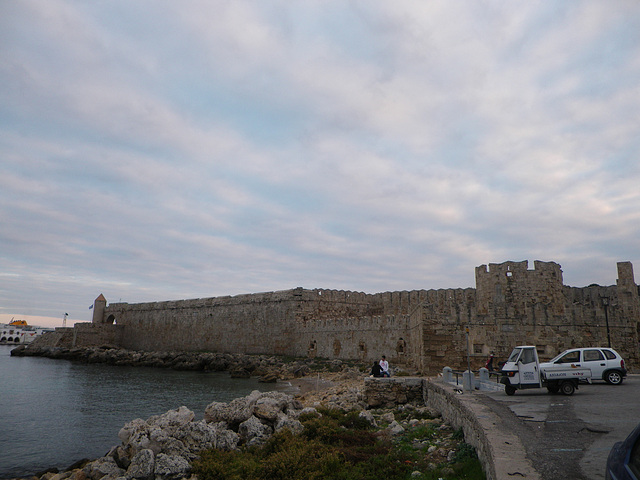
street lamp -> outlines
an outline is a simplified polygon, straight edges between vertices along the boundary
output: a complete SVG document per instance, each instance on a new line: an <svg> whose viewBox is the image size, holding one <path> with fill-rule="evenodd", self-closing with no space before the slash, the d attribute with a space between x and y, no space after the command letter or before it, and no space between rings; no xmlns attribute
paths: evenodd
<svg viewBox="0 0 640 480"><path fill-rule="evenodd" d="M607 297L601 297L601 300L604 308L606 327L607 333L608 347L611 348L610 330L609 325L608 310L609 302L609 298Z"/></svg>

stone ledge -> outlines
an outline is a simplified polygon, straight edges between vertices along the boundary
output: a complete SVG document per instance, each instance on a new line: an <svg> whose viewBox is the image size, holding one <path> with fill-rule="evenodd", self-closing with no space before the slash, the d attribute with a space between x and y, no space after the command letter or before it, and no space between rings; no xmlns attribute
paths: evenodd
<svg viewBox="0 0 640 480"><path fill-rule="evenodd" d="M364 379L364 398L369 408L385 407L389 408L399 404L414 403L424 403L423 384L423 379L418 377L385 377L379 378L369 377Z"/></svg>
<svg viewBox="0 0 640 480"><path fill-rule="evenodd" d="M389 407L410 402L424 404L432 410L441 414L444 420L455 428L462 428L466 442L474 447L483 466L487 480L500 480L514 478L524 478L530 480L540 480L540 476L526 456L526 451L519 437L507 428L504 421L496 413L476 399L481 393L469 393L462 390L461 386L456 386L439 380L414 377L369 378L364 379L364 398L369 408L382 407Z"/></svg>
<svg viewBox="0 0 640 480"><path fill-rule="evenodd" d="M502 419L494 412L483 404L475 401L474 397L481 394L456 393L453 386L442 382L431 380L425 380L426 403L428 407L440 413L445 420L455 428L462 428L465 436L465 441L475 447L479 458L484 466L487 480L500 480L512 478L525 478L529 480L540 480L540 476L526 456L526 452L519 437L504 426Z"/></svg>

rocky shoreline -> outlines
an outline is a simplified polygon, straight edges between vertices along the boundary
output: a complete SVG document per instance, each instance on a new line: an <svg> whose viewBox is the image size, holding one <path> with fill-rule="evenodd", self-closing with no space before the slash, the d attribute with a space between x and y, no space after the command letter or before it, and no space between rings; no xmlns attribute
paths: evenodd
<svg viewBox="0 0 640 480"><path fill-rule="evenodd" d="M72 348L29 345L21 345L11 351L11 356L36 356L87 363L101 363L120 366L140 366L158 368L170 368L175 370L229 372L233 378L259 377L260 381L271 382L305 377L317 372L341 372L347 369L359 371L365 367L357 362L311 358L291 358L272 355L256 355L225 353L172 351L167 352L143 351L132 351L108 345L93 347Z"/></svg>
<svg viewBox="0 0 640 480"><path fill-rule="evenodd" d="M192 462L198 458L201 451L206 449L235 450L244 446L261 446L274 434L285 428L297 434L304 428L298 419L302 414L321 415L317 409L323 408L360 411L360 416L381 430L381 434L390 436L401 435L406 429L423 422L426 407L404 400L405 404L372 409L371 400L365 395L365 379L368 375L363 366L322 359L293 359L262 355L223 354L198 352L134 352L108 346L72 349L55 347L17 348L10 354L17 356L38 356L90 363L104 363L114 365L142 366L183 370L227 371L238 376L258 376L266 381L286 380L299 390L294 396L280 391L263 392L254 391L248 396L226 403L214 402L206 407L203 420L195 421L195 413L183 406L146 420L136 419L125 424L118 435L123 444L111 448L105 456L98 459L81 461L61 473L54 470L34 475L28 480L166 480L197 479L192 473ZM453 450L445 447L431 450L434 461L445 462ZM394 412L399 410L409 414L401 424L394 420ZM450 434L452 430L442 423L445 433Z"/></svg>

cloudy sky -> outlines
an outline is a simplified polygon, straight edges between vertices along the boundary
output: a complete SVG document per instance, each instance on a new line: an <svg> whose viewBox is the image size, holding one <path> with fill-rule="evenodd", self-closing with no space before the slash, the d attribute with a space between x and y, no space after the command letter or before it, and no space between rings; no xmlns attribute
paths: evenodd
<svg viewBox="0 0 640 480"><path fill-rule="evenodd" d="M615 285L617 261L632 261L640 270L640 8L637 1L588 2L482 1L156 1L0 1L0 322L9 317L44 316L89 322L93 300L102 292L109 302L137 302L230 295L303 287L343 289L368 292L475 286L474 268L481 264L528 260L554 261L561 264L567 286Z"/></svg>

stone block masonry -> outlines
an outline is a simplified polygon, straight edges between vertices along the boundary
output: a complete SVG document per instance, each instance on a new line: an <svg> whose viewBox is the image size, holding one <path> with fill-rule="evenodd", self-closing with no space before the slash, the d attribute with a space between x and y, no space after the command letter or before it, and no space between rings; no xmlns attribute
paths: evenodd
<svg viewBox="0 0 640 480"><path fill-rule="evenodd" d="M157 351L173 350L322 357L372 362L384 354L393 367L410 367L428 375L440 372L444 366L465 370L469 359L474 370L482 366L490 352L494 352L497 362L505 359L516 344L535 344L542 359L548 359L569 347L607 346L608 340L623 355L632 371L639 363L638 334L640 327L640 303L631 262L619 262L617 284L610 286L571 287L563 285L561 266L553 262L534 261L534 269L529 269L527 261L480 265L475 271L476 288L403 291L372 294L335 290L297 288L289 290L232 296L133 304L108 302L101 294L94 302L93 324L76 324L76 346L89 346L103 342L134 350Z"/></svg>

